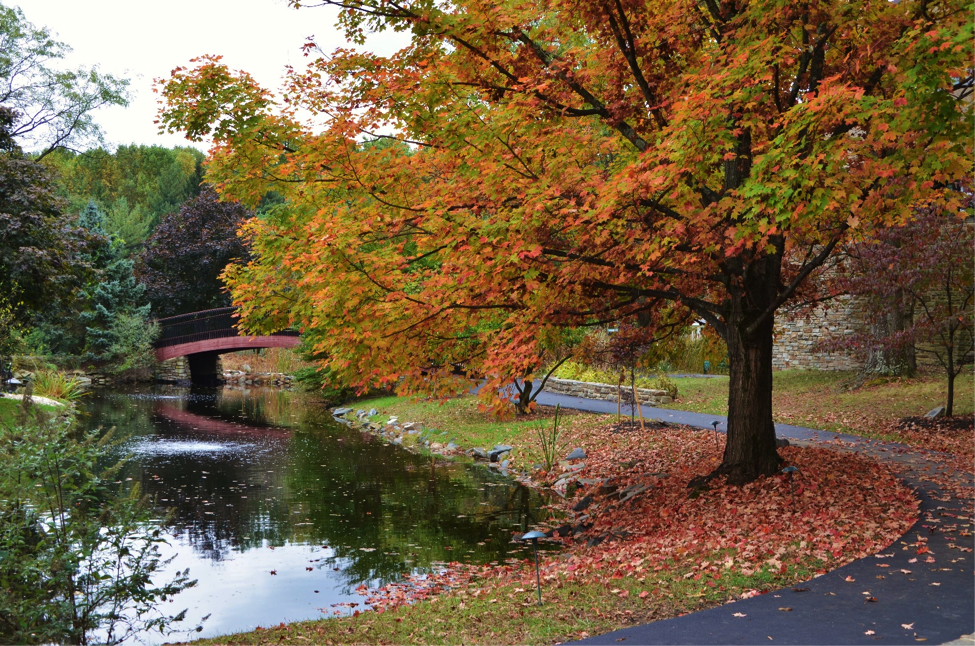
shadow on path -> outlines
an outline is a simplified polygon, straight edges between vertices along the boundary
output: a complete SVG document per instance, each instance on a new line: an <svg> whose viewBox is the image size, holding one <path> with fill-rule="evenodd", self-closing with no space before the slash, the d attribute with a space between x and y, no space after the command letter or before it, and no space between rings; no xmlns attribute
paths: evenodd
<svg viewBox="0 0 975 646"><path fill-rule="evenodd" d="M920 518L906 534L882 552L854 562L796 586L678 617L623 629L572 643L581 644L894 644L944 643L975 632L975 582L973 566L973 532L971 503L953 495L952 489L967 490L975 486L971 475L947 469L928 457L932 453L899 444L777 423L776 435L798 445L807 444L859 452L891 465L920 498ZM725 417L642 406L643 417L711 430L713 421L720 421L719 432L727 426ZM537 398L538 404L602 413L616 413L616 404L542 392Z"/></svg>

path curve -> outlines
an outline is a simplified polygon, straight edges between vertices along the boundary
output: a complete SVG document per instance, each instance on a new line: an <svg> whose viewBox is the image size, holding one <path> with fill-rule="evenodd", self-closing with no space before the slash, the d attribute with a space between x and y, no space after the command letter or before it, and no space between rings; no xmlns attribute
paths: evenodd
<svg viewBox="0 0 975 646"><path fill-rule="evenodd" d="M896 463L907 469L898 475L916 492L921 502L919 521L889 548L793 587L682 616L635 626L574 642L578 644L685 644L706 645L729 644L943 644L975 632L975 568L973 562L975 540L971 508L949 496L930 476L954 477L961 486L975 486L970 475L956 473L925 457L928 452L900 444L776 423L776 435L798 445L815 445L860 452L885 463ZM711 430L713 421L720 421L719 432L726 428L727 417L642 406L643 417ZM537 397L538 404L602 413L615 413L617 404L544 392ZM928 553L917 554L918 535L927 540Z"/></svg>

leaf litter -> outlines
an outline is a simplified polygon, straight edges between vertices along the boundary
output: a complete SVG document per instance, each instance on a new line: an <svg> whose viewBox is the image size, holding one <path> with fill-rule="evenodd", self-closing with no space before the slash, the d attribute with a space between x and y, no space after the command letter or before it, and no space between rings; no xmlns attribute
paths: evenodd
<svg viewBox="0 0 975 646"><path fill-rule="evenodd" d="M577 439L587 452L584 469L573 474L583 486L554 505L571 531L552 539L565 545L561 551L539 554L543 590L574 583L602 584L608 591L623 580L639 583L646 591L637 596L648 604L669 596L666 582L679 578L682 584L697 586L701 592L688 595L702 603L713 604L753 596L821 574L884 549L905 533L917 519L918 500L888 467L861 455L822 448L786 447L779 450L784 465L798 466L799 475L791 485L785 476L768 477L741 487L729 486L721 478L712 480L705 489L688 489L690 480L709 473L719 464L723 445L716 452L712 432L668 425L643 432L614 433L610 427L588 429ZM484 566L449 563L433 574L405 574L400 581L376 590L361 588L367 604L379 613L443 594L477 598L503 586L534 591L534 561L511 559L503 563ZM567 474L557 471L534 475L535 486L550 485ZM593 499L582 511L572 511L586 495Z"/></svg>

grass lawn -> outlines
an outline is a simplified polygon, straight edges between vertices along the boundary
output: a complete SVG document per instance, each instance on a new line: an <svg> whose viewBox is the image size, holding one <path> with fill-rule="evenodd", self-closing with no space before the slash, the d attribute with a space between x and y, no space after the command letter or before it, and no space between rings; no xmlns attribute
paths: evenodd
<svg viewBox="0 0 975 646"><path fill-rule="evenodd" d="M775 371L773 378L773 413L775 421L820 429L897 441L907 440L890 425L901 418L922 415L945 402L947 391L945 378L937 374L927 374L912 378L879 379L855 389L849 389L856 376L855 372L793 371ZM727 413L728 378L677 378L679 398L664 408L723 415ZM955 383L955 416L971 416L975 407L975 385L972 373L959 375Z"/></svg>
<svg viewBox="0 0 975 646"><path fill-rule="evenodd" d="M510 420L499 420L492 417L490 413L479 410L477 400L473 397L458 398L444 401L418 401L411 398L390 396L359 401L352 406L357 409L376 409L381 413L369 419L383 424L392 416L396 416L400 422L422 422L428 432L446 432L441 443L452 441L466 449L477 447L490 449L497 444L508 444L516 447L509 458L541 459L536 450L539 430L551 430L554 408L540 407L536 413ZM577 435L586 430L606 424L607 418L602 415L590 414L564 409L561 413L562 442L567 448L566 453L573 448L568 446Z"/></svg>
<svg viewBox="0 0 975 646"><path fill-rule="evenodd" d="M783 573L765 571L754 577L729 577L718 586L713 578L694 579L692 568L677 566L667 572L616 579L609 587L577 581L544 581L542 587L543 605L538 607L535 587L518 584L485 585L484 581L423 602L381 613L365 612L334 619L299 622L194 642L207 644L549 644L601 634L630 625L649 622L713 606L727 600L730 595L759 586L765 589L781 587L813 576L815 570L790 567Z"/></svg>

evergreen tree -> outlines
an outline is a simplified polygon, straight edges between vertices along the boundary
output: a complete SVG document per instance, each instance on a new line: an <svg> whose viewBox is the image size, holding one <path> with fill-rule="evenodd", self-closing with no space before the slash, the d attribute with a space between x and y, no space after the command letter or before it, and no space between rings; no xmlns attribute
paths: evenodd
<svg viewBox="0 0 975 646"><path fill-rule="evenodd" d="M105 218L94 201L89 200L85 209L80 213L78 222L80 226L84 228L90 232L98 235L105 236L104 222Z"/></svg>
<svg viewBox="0 0 975 646"><path fill-rule="evenodd" d="M101 273L100 281L88 293L89 308L80 314L80 320L85 329L85 360L126 364L126 355L133 352L141 354L152 339L141 339L136 335L136 347L132 347L132 328L150 328L148 320L150 306L146 303L145 287L136 282L133 272L133 262L124 256L123 245L119 239L105 235L105 216L92 201L79 217L79 223L91 233L100 233L105 243L95 251L92 263Z"/></svg>
<svg viewBox="0 0 975 646"><path fill-rule="evenodd" d="M105 225L108 233L119 240L123 246L126 256L131 256L139 250L151 232L153 224L151 219L140 204L130 206L126 197L122 196L116 200L107 211Z"/></svg>
<svg viewBox="0 0 975 646"><path fill-rule="evenodd" d="M81 314L81 319L86 327L86 348L85 359L100 362L110 362L122 360L127 350L121 343L122 337L122 328L132 325L132 317L142 322L147 328L150 306L145 303L145 287L137 283L133 274L133 261L119 256L107 267L102 281L97 286L91 296L91 309Z"/></svg>

